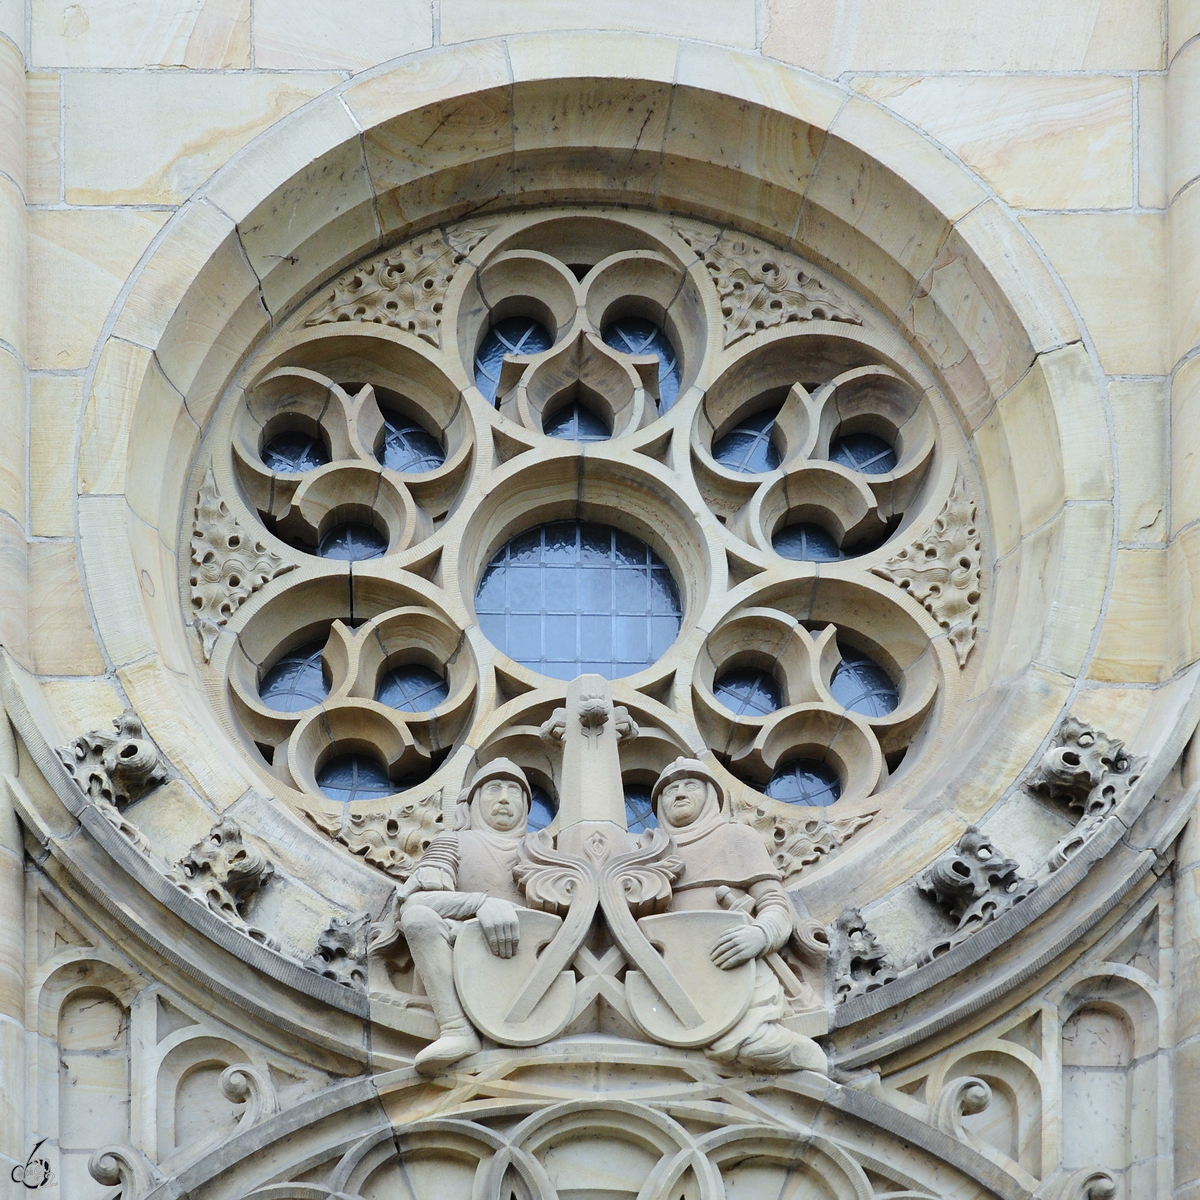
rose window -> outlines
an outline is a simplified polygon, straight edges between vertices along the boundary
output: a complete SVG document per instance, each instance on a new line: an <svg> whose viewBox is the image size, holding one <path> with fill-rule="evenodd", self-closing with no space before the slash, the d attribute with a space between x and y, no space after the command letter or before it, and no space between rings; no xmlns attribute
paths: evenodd
<svg viewBox="0 0 1200 1200"><path fill-rule="evenodd" d="M948 397L905 339L861 295L796 256L740 234L656 214L561 211L510 215L434 230L359 265L319 290L252 355L226 393L194 469L195 508L186 591L201 672L267 786L310 813L377 810L437 791L450 804L473 763L503 754L522 764L535 788L533 826L554 821L560 764L537 732L577 674L602 674L643 731L621 758L630 829L653 827L649 783L676 755L703 753L717 766L739 813L781 838L806 808L872 815L919 784L924 743L937 737L949 684L968 673L981 594L974 477Z"/></svg>

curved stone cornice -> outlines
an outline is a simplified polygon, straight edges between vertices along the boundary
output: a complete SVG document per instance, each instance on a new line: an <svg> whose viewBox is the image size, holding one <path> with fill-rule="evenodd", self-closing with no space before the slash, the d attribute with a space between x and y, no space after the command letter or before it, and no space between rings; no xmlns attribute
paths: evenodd
<svg viewBox="0 0 1200 1200"><path fill-rule="evenodd" d="M526 1162L536 1172L540 1130L553 1128L560 1143L576 1114L591 1137L611 1126L636 1139L657 1141L664 1165L672 1159L701 1168L701 1197L715 1197L704 1163L737 1158L740 1143L758 1160L800 1164L840 1176L868 1170L890 1181L892 1193L911 1197L943 1195L947 1186L1005 1200L1028 1200L1031 1190L961 1140L897 1110L871 1094L802 1071L776 1080L743 1081L732 1089L700 1054L656 1050L650 1057L617 1039L575 1039L563 1045L479 1055L477 1071L444 1077L436 1088L410 1069L339 1083L227 1141L145 1196L145 1200L196 1199L232 1195L274 1200L293 1195L289 1172L302 1173L314 1196L349 1194L402 1163L406 1154L428 1152L445 1144L459 1154L473 1141L485 1195L497 1194L501 1172L488 1169L492 1162ZM575 1099L570 1068L585 1069L600 1061L612 1064L613 1077L583 1100ZM919 1151L899 1156L906 1168L888 1167L902 1145ZM695 1132L687 1132L671 1115L685 1116ZM643 1098L651 1077L655 1081L652 1100Z"/></svg>

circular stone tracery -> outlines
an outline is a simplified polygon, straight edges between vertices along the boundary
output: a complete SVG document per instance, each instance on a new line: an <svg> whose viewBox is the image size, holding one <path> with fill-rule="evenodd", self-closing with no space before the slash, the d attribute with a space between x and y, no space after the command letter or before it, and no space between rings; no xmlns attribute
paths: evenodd
<svg viewBox="0 0 1200 1200"><path fill-rule="evenodd" d="M444 229L436 245L471 254L446 272L430 332L417 336L407 315L379 320L362 300L348 321L322 291L262 347L224 403L195 471L198 488L211 458L213 501L262 554L249 566L264 582L217 612L207 670L215 695L225 695L259 769L302 806L323 797L369 803L419 783L452 796L474 760L508 753L537 780L539 821L555 811L556 767L530 736L563 693L562 681L589 670L615 680L644 733L628 756L627 794L639 797L665 762L703 741L723 768L735 802L755 806L871 804L939 717L938 695L956 665L932 610L899 585L893 562L948 504L961 457L941 395L902 339L858 297L772 248L693 222L640 213L514 215ZM793 292L759 295L737 280L761 259L822 291L818 309ZM299 655L312 679L286 690ZM645 803L631 801L630 822L646 827Z"/></svg>

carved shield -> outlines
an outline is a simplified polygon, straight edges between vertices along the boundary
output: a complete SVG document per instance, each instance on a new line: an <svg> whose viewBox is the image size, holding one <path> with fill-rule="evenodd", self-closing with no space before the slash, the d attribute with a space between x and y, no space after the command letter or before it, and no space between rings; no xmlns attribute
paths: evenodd
<svg viewBox="0 0 1200 1200"><path fill-rule="evenodd" d="M688 911L647 916L636 923L692 1003L700 1020L683 1021L641 971L629 970L626 975L626 993L631 1013L644 1032L656 1041L675 1047L694 1047L708 1044L729 1030L746 1012L752 1000L756 962L752 960L728 971L715 966L710 953L721 933L749 922L745 913L721 911Z"/></svg>
<svg viewBox="0 0 1200 1200"><path fill-rule="evenodd" d="M508 1020L508 1015L536 968L540 956L562 926L562 919L552 914L528 909L517 909L521 929L517 953L507 960L491 954L477 918L465 922L456 940L453 957L454 978L461 1003L473 1025L484 1035L503 1046L533 1046L556 1037L571 1019L575 993L575 980L572 971L559 972L527 1018L518 1021Z"/></svg>

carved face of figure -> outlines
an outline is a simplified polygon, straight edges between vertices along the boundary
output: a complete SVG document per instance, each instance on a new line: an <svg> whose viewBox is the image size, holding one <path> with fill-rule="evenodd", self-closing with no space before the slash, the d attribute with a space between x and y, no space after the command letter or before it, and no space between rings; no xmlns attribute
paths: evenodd
<svg viewBox="0 0 1200 1200"><path fill-rule="evenodd" d="M509 833L526 822L529 804L525 790L518 781L505 778L494 778L486 781L478 788L474 800L474 805L480 816L488 826L500 833Z"/></svg>
<svg viewBox="0 0 1200 1200"><path fill-rule="evenodd" d="M686 776L665 785L658 800L660 813L668 823L676 827L685 827L691 825L706 811L717 803L716 792L712 784L701 778Z"/></svg>

